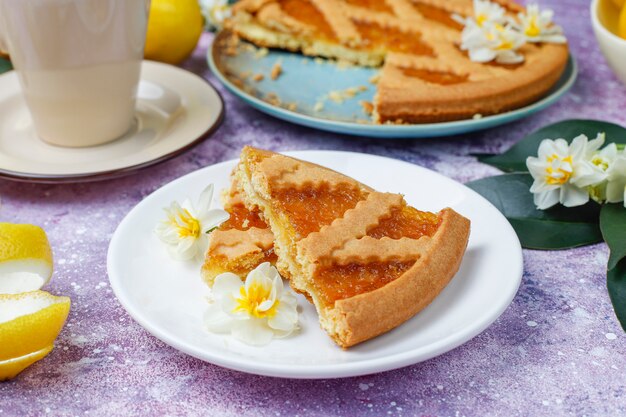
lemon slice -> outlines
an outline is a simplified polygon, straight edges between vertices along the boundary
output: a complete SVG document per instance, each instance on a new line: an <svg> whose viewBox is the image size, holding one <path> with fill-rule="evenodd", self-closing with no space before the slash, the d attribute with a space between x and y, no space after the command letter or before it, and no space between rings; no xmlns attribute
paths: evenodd
<svg viewBox="0 0 626 417"><path fill-rule="evenodd" d="M47 283L52 274L53 267L52 254L47 237L44 230L35 225L23 224L0 223L0 294L12 294L37 290Z"/></svg>
<svg viewBox="0 0 626 417"><path fill-rule="evenodd" d="M62 328L68 315L70 307L70 299L66 297L60 297L52 295L44 291L34 291L21 294L0 294L0 381L13 377L30 365L44 357L52 350L54 341Z"/></svg>

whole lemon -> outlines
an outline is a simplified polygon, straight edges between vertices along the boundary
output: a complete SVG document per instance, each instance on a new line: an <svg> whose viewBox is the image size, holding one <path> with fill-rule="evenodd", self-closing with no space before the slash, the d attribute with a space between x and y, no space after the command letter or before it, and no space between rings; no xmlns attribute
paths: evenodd
<svg viewBox="0 0 626 417"><path fill-rule="evenodd" d="M151 0L144 55L146 59L154 60L174 64L178 64L190 55L194 49L202 32L204 22L198 0Z"/></svg>

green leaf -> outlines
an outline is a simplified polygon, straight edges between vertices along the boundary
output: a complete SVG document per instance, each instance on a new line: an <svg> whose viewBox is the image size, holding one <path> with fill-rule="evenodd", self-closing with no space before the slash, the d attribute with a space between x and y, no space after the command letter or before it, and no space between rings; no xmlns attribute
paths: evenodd
<svg viewBox="0 0 626 417"><path fill-rule="evenodd" d="M527 157L537 155L539 145L543 139L551 139L564 138L569 142L578 135L585 134L591 139L595 138L597 134L603 132L606 134L607 142L626 143L626 128L620 126L612 123L594 120L566 120L545 127L527 136L520 141L503 154L494 156L484 156L477 158L482 162L496 167L506 172L527 172L526 161Z"/></svg>
<svg viewBox="0 0 626 417"><path fill-rule="evenodd" d="M515 230L523 247L534 249L562 249L575 247L601 242L602 236L598 224L600 206L593 201L581 207L567 208L560 205L547 210L537 210L533 200L533 195L529 190L533 180L529 174L519 173L490 177L465 184L482 195L499 209L509 221Z"/></svg>
<svg viewBox="0 0 626 417"><path fill-rule="evenodd" d="M622 259L616 266L607 272L607 288L615 313L624 331L626 331L626 259Z"/></svg>
<svg viewBox="0 0 626 417"><path fill-rule="evenodd" d="M12 65L11 65L10 61L6 60L7 59L0 58L0 74L1 74L12 69Z"/></svg>
<svg viewBox="0 0 626 417"><path fill-rule="evenodd" d="M610 251L610 255L608 263L608 269L610 270L614 268L620 260L626 257L626 209L622 203L608 204L603 206L600 215L600 227L605 241L609 247Z"/></svg>

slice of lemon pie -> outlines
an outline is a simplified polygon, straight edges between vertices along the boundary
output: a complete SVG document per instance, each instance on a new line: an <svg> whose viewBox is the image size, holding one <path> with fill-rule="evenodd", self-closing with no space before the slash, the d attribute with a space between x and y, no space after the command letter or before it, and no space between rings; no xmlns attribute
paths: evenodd
<svg viewBox="0 0 626 417"><path fill-rule="evenodd" d="M229 36L240 37L260 46L287 49L308 55L328 57L365 66L383 66L378 82L373 114L374 121L381 123L420 123L467 119L477 115L490 115L521 107L539 99L557 82L565 67L568 57L568 46L564 43L529 42L518 49L524 60L513 65L475 62L461 47L463 26L459 21L474 15L474 0L241 0L233 7L233 16L225 24L226 31L219 36L216 45L230 45ZM501 7L509 18L515 20L524 8L510 0L496 0L496 6ZM513 44L506 42L496 48L514 48Z"/></svg>
<svg viewBox="0 0 626 417"><path fill-rule="evenodd" d="M322 327L339 346L348 347L393 329L427 306L447 284L459 268L469 237L469 220L449 208L433 213L420 211L408 205L401 195L378 192L349 177L323 167L278 154L247 147L242 151L240 163L235 172L235 180L246 206L258 208L270 226L274 236L274 250L278 256L277 266L282 275L290 280L292 288L306 295L316 305Z"/></svg>

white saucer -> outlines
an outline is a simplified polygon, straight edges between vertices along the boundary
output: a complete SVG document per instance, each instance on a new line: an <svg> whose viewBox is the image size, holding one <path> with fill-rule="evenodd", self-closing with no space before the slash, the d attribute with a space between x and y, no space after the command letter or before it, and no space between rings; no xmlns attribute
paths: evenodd
<svg viewBox="0 0 626 417"><path fill-rule="evenodd" d="M404 193L408 203L423 210L436 211L448 205L472 221L470 241L459 271L442 293L423 311L391 332L346 350L337 347L320 327L315 309L303 296L297 296L301 311L299 333L291 337L276 340L264 347L251 347L227 336L208 333L202 324L202 316L207 306L206 298L207 288L201 279L199 262L177 262L170 259L165 248L155 235L154 228L163 217L163 208L175 200L181 201L188 197L195 199L206 185L213 183L218 190L228 187L231 173L237 161L228 161L201 169L180 178L162 187L140 202L122 221L112 237L108 252L107 267L110 283L118 299L131 316L153 335L175 348L197 358L225 367L250 373L291 378L329 378L355 376L399 368L435 357L466 342L484 330L500 316L514 297L520 283L523 269L522 250L515 232L500 212L484 198L465 186L430 170L398 160L365 154L329 151L288 152L293 156L332 168L380 190ZM213 207L219 207L219 191L214 196Z"/></svg>
<svg viewBox="0 0 626 417"><path fill-rule="evenodd" d="M68 148L53 146L42 141L36 135L30 114L22 97L17 75L13 70L0 76L0 177L22 181L51 183L92 181L121 176L164 161L178 155L209 137L220 126L224 113L224 105L219 93L204 79L190 72L174 66L145 60L142 65L141 82L139 88L135 123L128 133L119 139L103 145L85 148Z"/></svg>

